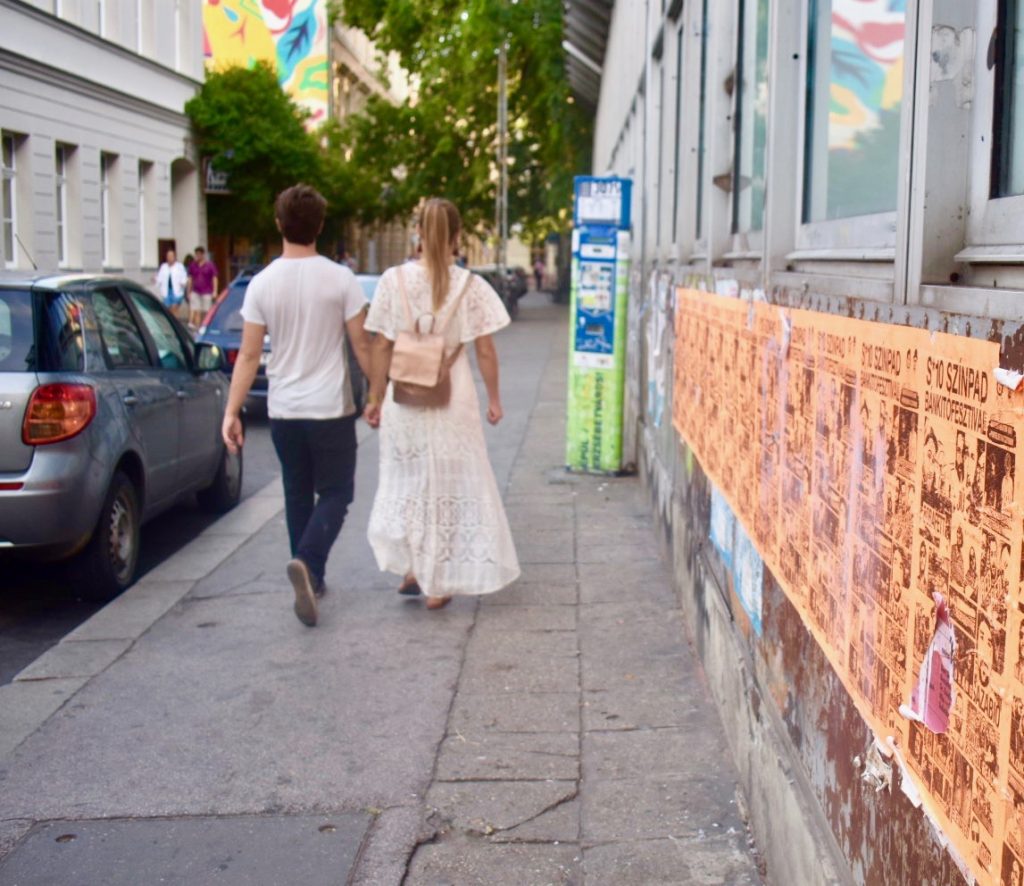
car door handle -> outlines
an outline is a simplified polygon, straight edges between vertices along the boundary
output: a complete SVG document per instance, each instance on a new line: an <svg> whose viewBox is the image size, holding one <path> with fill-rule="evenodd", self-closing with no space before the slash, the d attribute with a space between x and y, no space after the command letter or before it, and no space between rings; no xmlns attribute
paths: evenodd
<svg viewBox="0 0 1024 886"><path fill-rule="evenodd" d="M177 398L180 400L184 400L189 398L189 394L183 390L178 390L176 393Z"/></svg>
<svg viewBox="0 0 1024 886"><path fill-rule="evenodd" d="M130 393L123 396L123 403L128 406L132 406L137 405L138 401L138 397L132 393Z"/></svg>

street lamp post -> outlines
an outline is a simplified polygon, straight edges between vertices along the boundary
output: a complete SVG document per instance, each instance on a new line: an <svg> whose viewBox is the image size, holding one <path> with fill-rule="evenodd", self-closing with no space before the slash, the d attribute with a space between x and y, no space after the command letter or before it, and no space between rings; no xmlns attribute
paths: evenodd
<svg viewBox="0 0 1024 886"><path fill-rule="evenodd" d="M504 286L507 257L508 217L508 109L507 86L507 41L503 37L498 54L498 143L497 148L499 176L496 207L497 251L496 261L498 272L498 278Z"/></svg>

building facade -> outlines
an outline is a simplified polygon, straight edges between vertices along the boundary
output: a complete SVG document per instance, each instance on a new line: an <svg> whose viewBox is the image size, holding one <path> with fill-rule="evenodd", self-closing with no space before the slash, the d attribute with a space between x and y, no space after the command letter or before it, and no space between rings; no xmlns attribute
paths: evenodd
<svg viewBox="0 0 1024 886"><path fill-rule="evenodd" d="M773 882L1020 886L1024 873L1024 501L1015 478L1024 426L1024 395L1016 390L1024 364L1024 3L929 0L615 0L614 4L569 1L570 73L579 98L595 107L594 174L615 173L635 180L626 439L664 526L666 549L740 769L753 829Z"/></svg>
<svg viewBox="0 0 1024 886"><path fill-rule="evenodd" d="M0 257L5 274L58 270L120 273L146 283L151 280L166 248L176 246L180 257L205 240L205 216L199 170L183 105L198 91L203 75L202 32L198 6L188 0L0 0L0 136L2 140L2 229Z"/></svg>

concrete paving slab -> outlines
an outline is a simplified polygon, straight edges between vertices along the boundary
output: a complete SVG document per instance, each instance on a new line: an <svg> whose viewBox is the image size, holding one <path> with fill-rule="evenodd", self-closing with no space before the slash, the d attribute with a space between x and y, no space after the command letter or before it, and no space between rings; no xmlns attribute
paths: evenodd
<svg viewBox="0 0 1024 886"><path fill-rule="evenodd" d="M106 669L132 645L133 639L114 639L110 640L65 640L52 647L14 677L14 682L71 678L90 678Z"/></svg>
<svg viewBox="0 0 1024 886"><path fill-rule="evenodd" d="M699 715L707 701L702 695L698 706L691 701L692 692L670 691L664 688L648 688L643 690L631 689L619 689L583 692L582 719L584 731L611 730L652 729L678 726Z"/></svg>
<svg viewBox="0 0 1024 886"><path fill-rule="evenodd" d="M4 713L0 719L0 761L34 733L76 693L88 682L88 678L69 678L40 681L12 683L0 687L0 710ZM0 814L0 819L20 817L15 814ZM0 785L3 780L3 769L0 767Z"/></svg>
<svg viewBox="0 0 1024 886"><path fill-rule="evenodd" d="M579 838L581 800L577 797L562 803L539 816L513 828L496 832L486 839L495 843L573 843Z"/></svg>
<svg viewBox="0 0 1024 886"><path fill-rule="evenodd" d="M500 831L508 831L549 814L559 806L575 799L578 789L575 781L485 781L481 782L435 782L428 793L427 804L454 830L488 836ZM562 831L548 835L550 841L569 841L577 838L578 832L575 820L569 828L563 820Z"/></svg>
<svg viewBox="0 0 1024 886"><path fill-rule="evenodd" d="M0 882L22 886L48 886L55 883L101 883L105 886L136 886L140 883L215 883L227 886L250 886L254 883L290 883L345 884L372 817L364 813L341 813L321 816L228 817L142 820L54 821L37 825L0 866Z"/></svg>
<svg viewBox="0 0 1024 886"><path fill-rule="evenodd" d="M65 637L65 641L86 641L124 639L134 639L140 636L185 596L192 587L192 582L156 582L144 580L125 591Z"/></svg>
<svg viewBox="0 0 1024 886"><path fill-rule="evenodd" d="M641 653L626 653L621 658L613 659L585 655L582 660L582 684L585 691L610 690L630 686L636 690L664 689L680 693L684 692L692 679L694 664L691 656L684 654L654 657L645 656Z"/></svg>
<svg viewBox="0 0 1024 886"><path fill-rule="evenodd" d="M756 886L761 882L755 865L741 835L705 839L671 839L607 844L585 848L583 852L585 877L588 886L722 886Z"/></svg>
<svg viewBox="0 0 1024 886"><path fill-rule="evenodd" d="M511 692L554 693L578 691L579 683L579 663L575 657L555 656L528 658L520 655L495 653L488 655L481 654L467 659L463 666L459 686L460 693L481 693L501 691Z"/></svg>
<svg viewBox="0 0 1024 886"><path fill-rule="evenodd" d="M435 777L441 781L532 780L558 779L573 780L580 778L580 752L579 739L575 733L497 733L482 730L466 733L459 732L446 738L441 747Z"/></svg>
<svg viewBox="0 0 1024 886"><path fill-rule="evenodd" d="M520 581L545 584L575 584L577 580L576 568L574 564L529 564L523 567Z"/></svg>
<svg viewBox="0 0 1024 886"><path fill-rule="evenodd" d="M495 657L549 658L565 657L574 658L579 655L577 634L573 631L559 630L543 631L510 629L503 631L474 632L467 646L467 661L476 662L479 655L483 661ZM500 619L508 610L501 609L493 616ZM481 620L487 616L480 616Z"/></svg>
<svg viewBox="0 0 1024 886"><path fill-rule="evenodd" d="M579 732L580 702L578 692L534 694L506 692L470 693L460 690L454 701L449 722L449 731L467 733L482 731L520 733Z"/></svg>
<svg viewBox="0 0 1024 886"><path fill-rule="evenodd" d="M584 733L582 743L582 768L585 779L660 778L713 769L719 764L726 740L714 711L698 719L692 719L682 728Z"/></svg>
<svg viewBox="0 0 1024 886"><path fill-rule="evenodd" d="M421 847L414 857L405 884L409 886L551 886L556 883L577 886L582 883L581 854L576 846L559 844L500 844L463 839L443 841Z"/></svg>
<svg viewBox="0 0 1024 886"><path fill-rule="evenodd" d="M537 605L550 606L554 605L573 606L577 605L577 589L575 584L547 584L520 580L499 593L483 596L480 601L482 607L499 606L532 606Z"/></svg>
<svg viewBox="0 0 1024 886"><path fill-rule="evenodd" d="M582 832L587 843L640 840L659 838L707 836L725 833L730 829L742 830L743 826L734 797L735 785L721 774L705 771L692 771L688 775L655 779L624 779L589 781L583 794Z"/></svg>
<svg viewBox="0 0 1024 886"><path fill-rule="evenodd" d="M560 606L548 606L523 606L507 607L497 612L492 609L482 612L475 628L477 635L499 633L510 631L535 631L539 632L556 631L575 632L577 616L575 608Z"/></svg>

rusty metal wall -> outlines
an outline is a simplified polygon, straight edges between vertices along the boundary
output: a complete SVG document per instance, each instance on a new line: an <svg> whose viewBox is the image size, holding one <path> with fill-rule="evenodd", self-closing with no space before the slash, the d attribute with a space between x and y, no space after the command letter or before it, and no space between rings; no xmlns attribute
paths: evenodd
<svg viewBox="0 0 1024 886"><path fill-rule="evenodd" d="M733 687L729 697L719 699L727 723L740 708L751 723L759 722L768 704L784 727L782 754L800 766L798 782L812 794L813 814L821 813L846 869L836 874L836 881L863 884L958 884L966 882L941 833L902 789L899 768L881 765L889 786L877 787L879 770L869 758L874 736L822 650L769 569L763 573L763 634L750 631L729 592L727 569L709 538L712 488L698 461L664 418L658 396L672 398L672 301L659 303L656 274L635 295L643 300L643 309L631 313L643 327L630 333L642 351L633 368L640 373L637 434L642 475L665 530L666 546L676 566L680 594L691 602L690 632L705 663L716 657L709 647L723 639L714 632L731 631L728 641L743 649L750 672L748 688ZM999 343L1002 366L1024 368L1024 325L916 308L814 294L811 290L778 288L766 295L771 304L881 323L938 331ZM752 728L750 736L735 736L734 754L750 754L750 743L767 740ZM716 627L709 604L729 610L729 628ZM751 792L775 790L769 782L758 786L756 772L747 788ZM688 279L686 284L715 289L714 280ZM669 311L661 324L653 322L655 310ZM741 298L754 299L754 293L737 285ZM761 833L772 833L771 822L760 822ZM773 847L761 846L769 859L770 878ZM649 373L666 373L659 386Z"/></svg>

